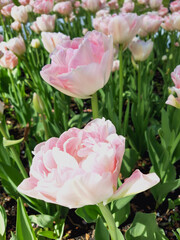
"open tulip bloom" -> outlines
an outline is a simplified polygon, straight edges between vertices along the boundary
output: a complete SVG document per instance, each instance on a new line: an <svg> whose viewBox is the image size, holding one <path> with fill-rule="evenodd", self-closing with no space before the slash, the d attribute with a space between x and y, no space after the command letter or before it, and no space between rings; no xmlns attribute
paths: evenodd
<svg viewBox="0 0 180 240"><path fill-rule="evenodd" d="M58 204L70 208L79 208L88 205L101 204L101 207L114 200L139 193L148 189L155 185L159 182L159 178L155 173L143 174L137 169L129 178L127 178L124 182L117 190L117 181L119 174L123 156L125 149L125 137L117 135L114 125L108 120L106 122L104 118L102 119L96 119L87 124L85 128L81 130L77 128L72 128L65 132L58 138L51 138L47 141L39 144L35 147L33 162L30 171L30 177L24 180L18 187L18 191L26 195L52 203Z"/></svg>

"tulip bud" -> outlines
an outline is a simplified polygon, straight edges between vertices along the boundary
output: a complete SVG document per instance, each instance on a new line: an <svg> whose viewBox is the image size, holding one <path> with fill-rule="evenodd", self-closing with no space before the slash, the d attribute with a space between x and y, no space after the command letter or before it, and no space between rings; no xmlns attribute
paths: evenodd
<svg viewBox="0 0 180 240"><path fill-rule="evenodd" d="M170 54L169 56L169 60L172 60L173 58L173 54Z"/></svg>
<svg viewBox="0 0 180 240"><path fill-rule="evenodd" d="M167 59L167 55L163 55L162 57L162 61L166 61Z"/></svg>
<svg viewBox="0 0 180 240"><path fill-rule="evenodd" d="M35 48L39 48L40 44L40 43L39 39L32 39L31 43L31 47Z"/></svg>
<svg viewBox="0 0 180 240"><path fill-rule="evenodd" d="M44 106L42 101L40 97L41 96L38 96L35 92L33 95L33 101L34 109L35 109L37 113L43 114L44 112Z"/></svg>
<svg viewBox="0 0 180 240"><path fill-rule="evenodd" d="M132 53L133 57L135 60L136 61L145 61L147 59L151 52L153 48L153 42L150 40L149 40L146 42L137 38L134 38L132 42L129 44L129 48Z"/></svg>

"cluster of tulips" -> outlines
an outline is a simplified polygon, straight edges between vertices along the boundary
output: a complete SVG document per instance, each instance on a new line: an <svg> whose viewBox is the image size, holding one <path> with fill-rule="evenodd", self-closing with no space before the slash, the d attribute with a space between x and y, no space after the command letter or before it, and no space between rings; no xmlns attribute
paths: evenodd
<svg viewBox="0 0 180 240"><path fill-rule="evenodd" d="M0 0L0 99L0 150L0 178L5 191L18 201L16 235L12 234L12 239L62 239L65 220L68 213L68 208L77 208L76 213L88 222L96 222L95 240L109 239L116 240L144 239L145 235L150 234L148 239L167 239L164 232L157 227L154 213L138 215L124 237L119 227L129 216L130 201L136 194L152 188L151 192L156 203L155 211L166 199L169 192L177 189L180 185L175 166L180 157L180 59L179 54L180 34L180 0L165 3L161 0L127 0L123 1L113 0L84 0L80 1L70 0ZM139 171L137 161L148 158L151 166L150 173ZM0 221L4 222L4 229L0 231L0 238L5 239L6 222L3 207L0 207ZM28 217L21 199L41 215ZM16 128L24 132L22 139L13 132L13 128L8 119L14 119ZM144 222L144 232L135 226L138 221ZM25 230L21 225L21 221L25 221ZM36 231L32 227L31 222L36 224ZM150 220L154 233L149 229ZM174 235L179 234L174 230ZM161 77L159 82L158 73Z"/></svg>

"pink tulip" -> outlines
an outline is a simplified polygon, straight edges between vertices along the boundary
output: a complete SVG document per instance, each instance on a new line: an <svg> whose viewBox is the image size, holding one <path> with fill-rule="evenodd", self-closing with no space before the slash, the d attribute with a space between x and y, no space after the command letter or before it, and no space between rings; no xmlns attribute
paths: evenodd
<svg viewBox="0 0 180 240"><path fill-rule="evenodd" d="M54 12L57 12L64 16L69 15L70 15L73 9L72 6L71 2L67 2L69 1L65 2L61 2L56 4L53 9Z"/></svg>
<svg viewBox="0 0 180 240"><path fill-rule="evenodd" d="M18 0L20 4L25 6L29 4L30 0Z"/></svg>
<svg viewBox="0 0 180 240"><path fill-rule="evenodd" d="M20 34L19 36L11 39L7 42L7 48L13 52L15 54L19 56L25 53L26 49L24 40Z"/></svg>
<svg viewBox="0 0 180 240"><path fill-rule="evenodd" d="M153 42L150 40L149 40L146 42L137 38L136 38L129 44L129 48L132 54L135 61L145 61L148 57L152 51L153 47Z"/></svg>
<svg viewBox="0 0 180 240"><path fill-rule="evenodd" d="M21 29L21 23L17 22L19 21L15 21L11 23L11 28L15 31L20 31Z"/></svg>
<svg viewBox="0 0 180 240"><path fill-rule="evenodd" d="M138 0L136 1L140 4L144 4L144 5L148 4L148 1L150 0Z"/></svg>
<svg viewBox="0 0 180 240"><path fill-rule="evenodd" d="M35 0L33 4L33 9L35 13L43 14L47 14L52 11L54 2L52 1L54 0Z"/></svg>
<svg viewBox="0 0 180 240"><path fill-rule="evenodd" d="M155 13L151 12L150 12L143 16L143 17L141 26L142 30L148 34L155 33L157 32L162 22L162 18Z"/></svg>
<svg viewBox="0 0 180 240"><path fill-rule="evenodd" d="M31 26L30 25L31 30L38 34L40 31L39 27L38 26L36 21L34 22L33 22Z"/></svg>
<svg viewBox="0 0 180 240"><path fill-rule="evenodd" d="M172 25L174 29L180 31L180 12L173 12L172 16L171 14Z"/></svg>
<svg viewBox="0 0 180 240"><path fill-rule="evenodd" d="M173 23L171 15L167 16L165 16L161 25L161 27L167 31L174 31Z"/></svg>
<svg viewBox="0 0 180 240"><path fill-rule="evenodd" d="M39 17L37 17L36 21L37 27L38 27L40 31L45 32L53 32L55 27L55 22L56 16L54 15L49 15L43 14Z"/></svg>
<svg viewBox="0 0 180 240"><path fill-rule="evenodd" d="M83 8L92 12L96 12L105 6L105 4L106 0L82 0L82 4Z"/></svg>
<svg viewBox="0 0 180 240"><path fill-rule="evenodd" d="M2 15L4 15L6 17L11 16L11 10L14 5L15 7L14 3L11 3L7 5L2 8L1 11Z"/></svg>
<svg viewBox="0 0 180 240"><path fill-rule="evenodd" d="M133 12L135 4L133 3L135 2L130 1L128 2L124 2L122 9L121 7L121 12L125 13L132 12Z"/></svg>
<svg viewBox="0 0 180 240"><path fill-rule="evenodd" d="M114 44L123 44L123 47L126 48L129 43L136 34L137 34L141 24L141 17L137 16L137 14L133 13L120 13L122 14L112 16L109 22L108 28L109 34L112 34Z"/></svg>
<svg viewBox="0 0 180 240"><path fill-rule="evenodd" d="M168 8L167 8L162 5L161 5L159 10L158 11L158 15L162 17L164 17L168 12Z"/></svg>
<svg viewBox="0 0 180 240"><path fill-rule="evenodd" d="M83 38L76 38L72 40L68 40L64 41L61 45L56 46L56 50L51 55L52 63L42 68L41 74L42 78L51 85L60 91L70 96L80 98L88 98L107 83L111 71L113 60L113 49L112 38L105 35L101 33L96 31L92 31L87 33Z"/></svg>
<svg viewBox="0 0 180 240"><path fill-rule="evenodd" d="M56 47L58 45L62 43L67 40L70 40L70 37L63 34L59 32L60 33L56 33L42 32L41 35L43 44L45 49L50 53L52 53Z"/></svg>
<svg viewBox="0 0 180 240"><path fill-rule="evenodd" d="M118 0L111 0L107 3L108 5L111 10L115 10L119 8Z"/></svg>
<svg viewBox="0 0 180 240"><path fill-rule="evenodd" d="M178 65L171 74L171 77L175 85L174 87L169 88L169 89L171 93L170 97L169 95L167 102L166 100L166 104L172 105L173 106L177 108L180 108L180 65ZM175 93L177 97L176 98L173 94Z"/></svg>
<svg viewBox="0 0 180 240"><path fill-rule="evenodd" d="M149 4L152 9L159 9L162 3L162 0L149 0Z"/></svg>
<svg viewBox="0 0 180 240"><path fill-rule="evenodd" d="M28 16L25 6L16 6L12 7L11 11L11 15L12 17L15 21L19 21L21 23L26 23L28 19Z"/></svg>
<svg viewBox="0 0 180 240"><path fill-rule="evenodd" d="M93 205L102 202L105 204L113 200L136 194L153 186L159 182L159 179L155 173L152 173L145 175L138 170L135 171L130 178L126 179L117 191L117 181L125 148L125 140L123 136L118 136L114 126L109 120L105 122L105 119L96 119L91 122L82 130L75 128L70 129L62 134L59 138L52 138L45 142L41 143L35 147L33 162L30 171L30 177L24 180L18 187L18 191L26 195L49 202L54 203L71 208L78 208L87 205Z"/></svg>
<svg viewBox="0 0 180 240"><path fill-rule="evenodd" d="M14 53L8 50L7 49L7 43L5 42L1 42L0 45L0 54L1 52L0 56L1 54L0 61L0 66L4 67L5 68L11 69L11 70L15 67L16 67L18 63L18 59L14 54Z"/></svg>
<svg viewBox="0 0 180 240"><path fill-rule="evenodd" d="M170 3L170 8L171 12L175 12L180 10L180 1L178 0L174 1Z"/></svg>

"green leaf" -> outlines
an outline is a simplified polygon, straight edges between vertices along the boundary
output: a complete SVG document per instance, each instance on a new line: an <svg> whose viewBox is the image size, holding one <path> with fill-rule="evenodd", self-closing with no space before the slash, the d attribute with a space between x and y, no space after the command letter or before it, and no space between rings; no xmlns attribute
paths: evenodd
<svg viewBox="0 0 180 240"><path fill-rule="evenodd" d="M6 232L7 220L7 216L4 208L2 208L4 207L0 205L0 239L6 239Z"/></svg>
<svg viewBox="0 0 180 240"><path fill-rule="evenodd" d="M122 208L132 200L135 195L130 195L132 196L129 196L116 200L111 203L111 208L113 213L118 211L122 209Z"/></svg>
<svg viewBox="0 0 180 240"><path fill-rule="evenodd" d="M177 180L169 182L163 183L159 183L155 186L152 189L151 187L151 191L156 201L160 204L161 204L163 200L169 192L173 191L174 190L180 186L180 179L177 179Z"/></svg>
<svg viewBox="0 0 180 240"><path fill-rule="evenodd" d="M58 237L56 234L55 235L53 231L40 231L42 232L38 232L38 233L39 236L43 236L50 239L57 239Z"/></svg>
<svg viewBox="0 0 180 240"><path fill-rule="evenodd" d="M124 178L125 176L125 178L129 177L132 172L132 170L134 167L138 159L138 154L135 150L131 149L126 149L125 152L123 159L121 168L121 172Z"/></svg>
<svg viewBox="0 0 180 240"><path fill-rule="evenodd" d="M17 239L20 240L36 240L36 238L35 234L31 225L31 223L24 206L22 201L20 197L17 201L17 212L16 229Z"/></svg>
<svg viewBox="0 0 180 240"><path fill-rule="evenodd" d="M119 227L122 223L126 221L129 216L130 212L130 205L129 203L127 204L121 209L113 214L113 216L115 220L116 226Z"/></svg>
<svg viewBox="0 0 180 240"><path fill-rule="evenodd" d="M53 222L56 218L58 216L53 216L42 214L40 215L33 215L29 216L31 222L32 222L38 225L39 226L44 228L45 227L52 227L53 223Z"/></svg>
<svg viewBox="0 0 180 240"><path fill-rule="evenodd" d="M145 213L137 212L135 217L131 226L127 231L125 235L126 236L126 240L148 240L146 239L155 240L168 240L168 238L166 238L164 231L158 227L156 220L156 215L153 213Z"/></svg>
<svg viewBox="0 0 180 240"><path fill-rule="evenodd" d="M173 231L174 235L176 236L177 240L180 240L180 228L177 228L176 231Z"/></svg>
<svg viewBox="0 0 180 240"><path fill-rule="evenodd" d="M16 140L8 140L4 138L3 139L3 146L6 147L12 146L20 143L24 140L24 136L23 138Z"/></svg>
<svg viewBox="0 0 180 240"><path fill-rule="evenodd" d="M95 240L109 240L110 238L109 233L107 229L104 225L103 221L101 217L100 216L97 220L96 224L95 233Z"/></svg>
<svg viewBox="0 0 180 240"><path fill-rule="evenodd" d="M87 206L86 206L79 208L75 211L77 215L84 219L87 223L95 222L96 218L97 220L98 215L102 214L101 213L99 209L96 205L92 206L94 205L89 205Z"/></svg>

